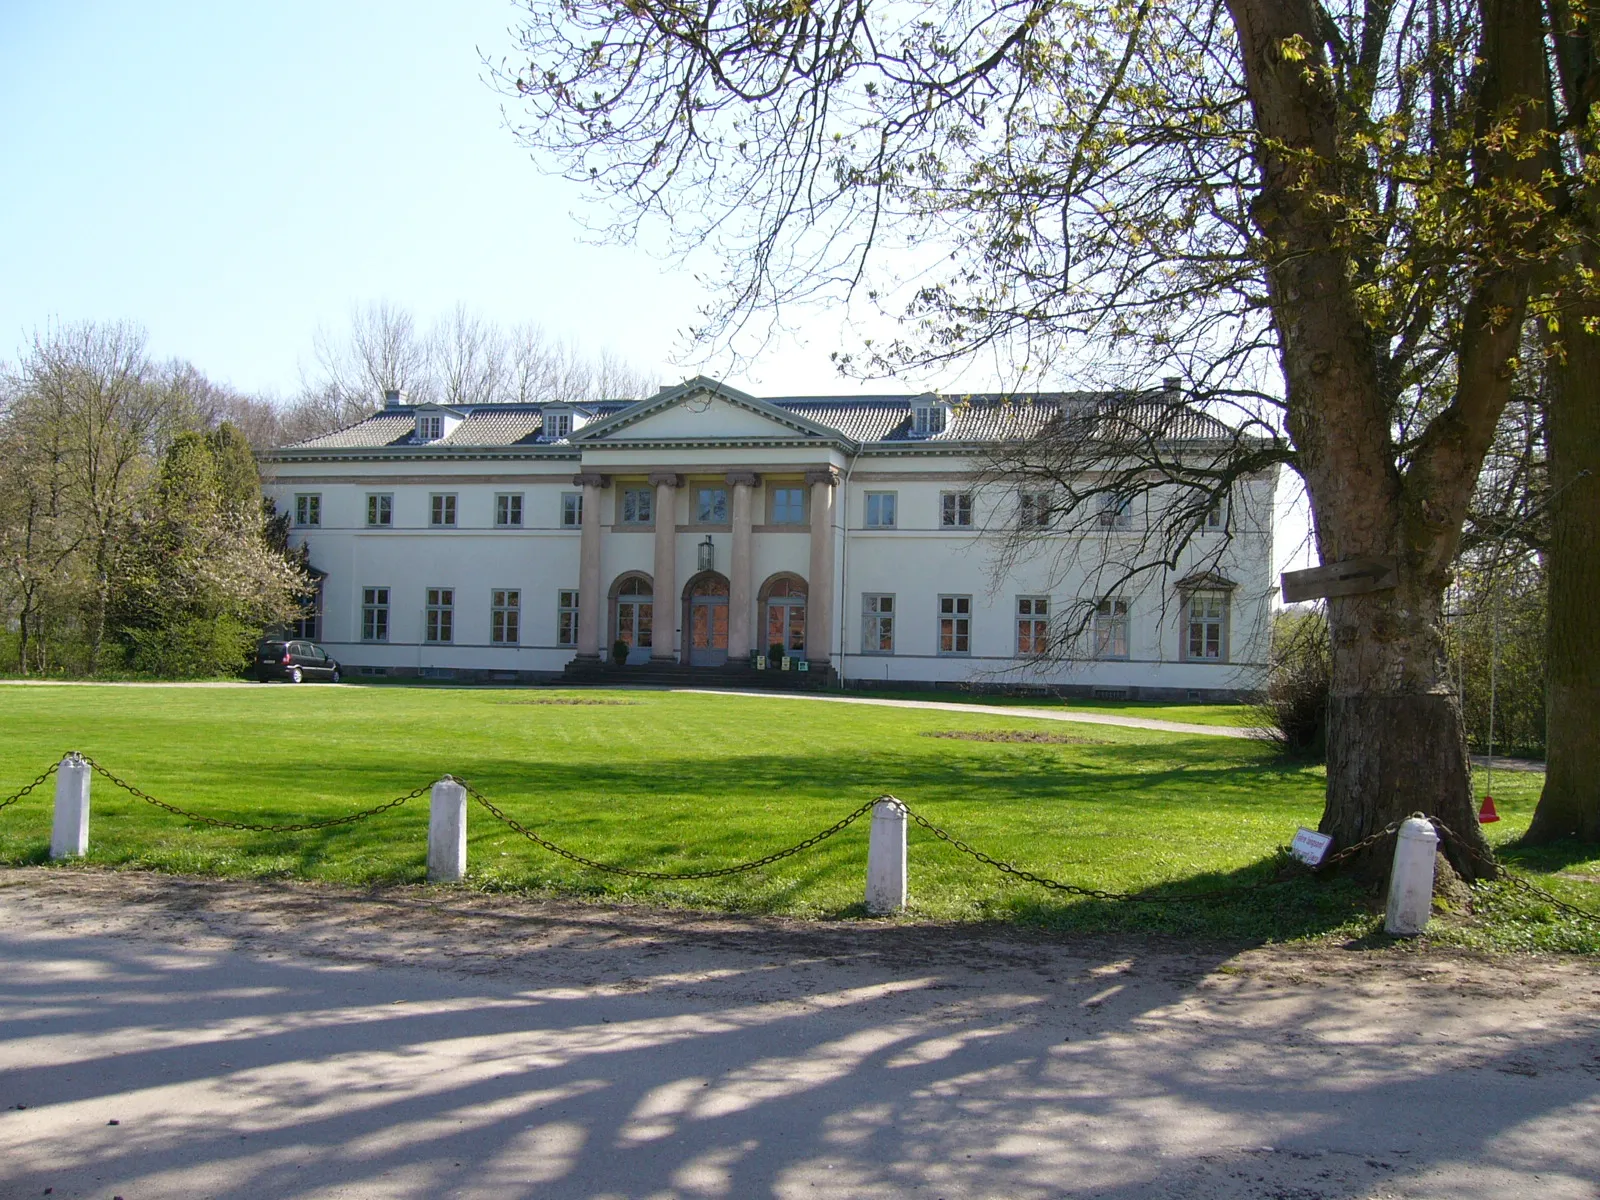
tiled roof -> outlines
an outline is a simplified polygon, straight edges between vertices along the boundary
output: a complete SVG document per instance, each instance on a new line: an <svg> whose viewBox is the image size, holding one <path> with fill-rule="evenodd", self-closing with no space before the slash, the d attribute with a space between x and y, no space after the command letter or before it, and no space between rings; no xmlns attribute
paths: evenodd
<svg viewBox="0 0 1600 1200"><path fill-rule="evenodd" d="M765 403L837 432L852 442L876 445L961 443L1021 440L1038 434L1050 421L1062 416L1093 421L1095 433L1106 437L1125 421L1129 427L1170 439L1226 438L1231 434L1225 425L1183 401L1150 396L1122 397L1108 393L1044 393L1015 395L989 394L937 397L950 408L945 430L921 438L913 433L914 407L931 396L788 397L767 399ZM506 447L537 444L543 425L543 405L505 404L471 408L448 436L430 445L446 448ZM414 408L387 408L349 427L296 444L285 449L372 449L413 445ZM645 401L613 401L582 405L593 421L611 417Z"/></svg>

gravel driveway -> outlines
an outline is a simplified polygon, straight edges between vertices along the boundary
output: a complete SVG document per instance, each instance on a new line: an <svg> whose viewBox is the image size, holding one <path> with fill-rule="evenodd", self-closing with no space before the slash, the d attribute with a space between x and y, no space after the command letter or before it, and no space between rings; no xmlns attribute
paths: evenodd
<svg viewBox="0 0 1600 1200"><path fill-rule="evenodd" d="M297 884L196 880L82 869L23 868L0 872L0 1196L167 1200L191 1197L895 1197L1096 1198L1597 1197L1600 1174L1600 981L1593 961L1482 959L1409 950L1191 948L888 922L818 924L677 914L414 889L367 893Z"/></svg>

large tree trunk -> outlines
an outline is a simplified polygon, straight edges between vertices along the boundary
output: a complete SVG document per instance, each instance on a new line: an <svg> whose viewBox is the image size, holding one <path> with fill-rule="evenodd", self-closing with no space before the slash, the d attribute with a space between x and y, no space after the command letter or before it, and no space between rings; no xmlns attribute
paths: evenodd
<svg viewBox="0 0 1600 1200"><path fill-rule="evenodd" d="M1332 667L1326 807L1320 827L1346 847L1417 811L1442 819L1458 836L1446 849L1459 873L1470 880L1495 874L1494 860L1473 815L1465 738L1458 703L1448 686L1440 625L1441 601L1475 481L1508 398L1532 270L1492 265L1474 268L1463 316L1455 399L1425 428L1402 465L1391 424L1392 400L1379 367L1383 349L1355 293L1350 234L1323 196L1343 196L1355 185L1344 169L1340 100L1319 70L1324 14L1312 0L1230 0L1260 142L1255 150L1262 183L1252 214L1269 256L1267 279L1286 386L1286 417L1310 496L1323 563L1379 555L1395 558L1400 583L1392 590L1336 599L1329 605ZM1521 151L1546 128L1543 24L1537 0L1481 0L1485 70L1479 98L1485 121L1512 118L1512 135L1474 157L1474 173L1528 188L1540 188L1544 163ZM1381 842L1355 859L1354 870L1369 876L1386 875L1392 850Z"/></svg>
<svg viewBox="0 0 1600 1200"><path fill-rule="evenodd" d="M1538 843L1573 837L1590 842L1600 841L1600 620L1595 613L1600 590L1600 336L1586 332L1573 314L1563 324L1561 352L1548 363L1551 392L1547 421L1549 485L1551 489L1546 674L1547 776L1526 841Z"/></svg>
<svg viewBox="0 0 1600 1200"><path fill-rule="evenodd" d="M1348 846L1415 812L1438 818L1455 837L1445 837L1443 848L1458 873L1468 879L1493 877L1496 868L1474 813L1464 729L1458 700L1449 683L1441 633L1439 595L1435 588L1404 585L1394 591L1331 600L1328 607L1334 667L1328 711L1327 793L1320 831L1334 836L1336 846ZM1355 870L1367 879L1385 876L1394 847L1386 838L1356 862Z"/></svg>

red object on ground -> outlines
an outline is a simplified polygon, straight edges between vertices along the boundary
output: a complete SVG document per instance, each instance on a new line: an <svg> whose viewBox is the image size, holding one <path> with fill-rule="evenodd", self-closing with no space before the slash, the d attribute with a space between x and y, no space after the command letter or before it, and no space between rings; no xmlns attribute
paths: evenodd
<svg viewBox="0 0 1600 1200"><path fill-rule="evenodd" d="M1478 815L1479 824L1484 824L1496 822L1500 820L1491 795L1486 795Z"/></svg>

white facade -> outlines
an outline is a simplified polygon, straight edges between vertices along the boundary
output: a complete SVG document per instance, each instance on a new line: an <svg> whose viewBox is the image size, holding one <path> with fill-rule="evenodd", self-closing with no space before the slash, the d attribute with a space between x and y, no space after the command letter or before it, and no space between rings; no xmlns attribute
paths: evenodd
<svg viewBox="0 0 1600 1200"><path fill-rule="evenodd" d="M1130 513L1130 529L1039 535L1037 551L998 571L1002 531L1016 524L1017 493L974 484L973 457L1003 424L1013 436L1054 409L981 398L935 414L918 434L919 397L757 399L700 379L643 401L582 406L508 405L461 411L393 404L357 426L264 456L264 486L323 578L316 638L352 671L530 678L558 676L573 662L606 660L620 634L632 647L629 660L699 666L747 662L779 636L792 656L847 683L1050 687L1136 696L1219 697L1258 687L1268 645L1273 477L1267 472L1237 484L1218 530L1198 534L1177 566L1111 596L1094 595L1097 565L1138 542L1143 513ZM1032 638L1103 601L1106 609L1065 660L1043 661L1031 652Z"/></svg>

